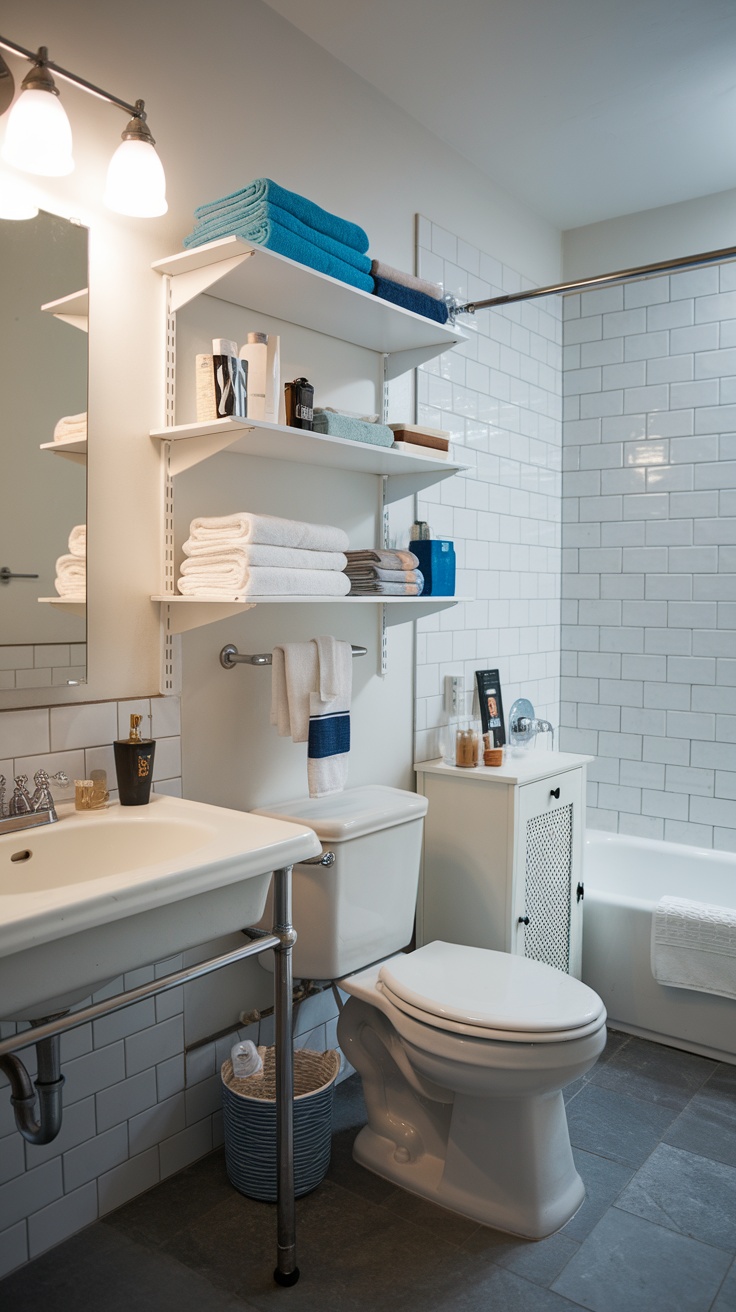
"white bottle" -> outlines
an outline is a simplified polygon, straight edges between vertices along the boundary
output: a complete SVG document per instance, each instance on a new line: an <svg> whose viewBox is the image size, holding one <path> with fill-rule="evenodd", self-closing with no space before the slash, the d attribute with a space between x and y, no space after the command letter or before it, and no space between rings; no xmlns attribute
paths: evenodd
<svg viewBox="0 0 736 1312"><path fill-rule="evenodd" d="M249 332L246 344L241 348L240 358L248 361L248 417L267 421L274 424L279 422L280 380L280 337L259 332Z"/></svg>

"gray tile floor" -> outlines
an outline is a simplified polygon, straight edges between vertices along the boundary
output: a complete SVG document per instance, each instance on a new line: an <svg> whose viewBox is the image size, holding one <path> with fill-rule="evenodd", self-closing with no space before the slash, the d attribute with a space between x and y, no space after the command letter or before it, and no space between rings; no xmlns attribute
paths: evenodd
<svg viewBox="0 0 736 1312"><path fill-rule="evenodd" d="M321 1187L298 1203L299 1284L280 1290L272 1281L275 1241L275 1207L243 1199L227 1182L222 1153L216 1153L170 1179L0 1283L0 1307L25 1312L249 1312L288 1308L292 1312L451 1312L567 1312L578 1307L605 1312L736 1312L736 1068L612 1032L605 1053L590 1074L567 1090L571 1140L588 1195L581 1209L559 1233L538 1243L515 1239L444 1211L396 1189L352 1162L351 1144L366 1115L357 1076L337 1088L332 1164Z"/></svg>

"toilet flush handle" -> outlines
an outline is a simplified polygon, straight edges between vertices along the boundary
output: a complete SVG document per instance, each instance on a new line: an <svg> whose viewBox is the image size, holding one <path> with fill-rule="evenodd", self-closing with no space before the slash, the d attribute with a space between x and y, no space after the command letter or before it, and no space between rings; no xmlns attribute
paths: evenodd
<svg viewBox="0 0 736 1312"><path fill-rule="evenodd" d="M301 861L297 864L304 865L317 865L330 868L335 863L336 859L335 853L329 850L315 857Z"/></svg>

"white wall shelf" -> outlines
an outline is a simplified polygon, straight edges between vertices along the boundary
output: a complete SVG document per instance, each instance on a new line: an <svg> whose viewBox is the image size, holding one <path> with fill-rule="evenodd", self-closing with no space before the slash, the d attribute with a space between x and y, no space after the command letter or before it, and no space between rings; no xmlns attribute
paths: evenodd
<svg viewBox="0 0 736 1312"><path fill-rule="evenodd" d="M176 356L176 311L203 294L369 350L384 357L384 409L387 382L465 340L465 334L453 324L439 324L233 235L155 262L153 268L166 280L166 427L153 430L151 437L161 443L165 476L164 559L163 591L150 599L160 605L164 638L162 692L174 691L176 660L173 636L242 613L258 605L336 604L381 607L381 672L386 669L386 627L455 606L462 597L259 597L253 599L181 597L174 590L174 480L177 475L222 452L371 474L381 478L385 522L385 505L454 475L468 466L422 454L415 455L251 419L221 419L203 423L175 424Z"/></svg>
<svg viewBox="0 0 736 1312"><path fill-rule="evenodd" d="M87 333L89 329L89 292L87 287L79 291L46 303L41 306L42 311L53 315L59 319Z"/></svg>
<svg viewBox="0 0 736 1312"><path fill-rule="evenodd" d="M172 278L171 307L173 312L204 291L228 301L392 357L401 357L389 365L389 377L402 373L438 355L467 337L456 325L438 323L232 235L154 263L153 269Z"/></svg>
<svg viewBox="0 0 736 1312"><path fill-rule="evenodd" d="M39 604L46 604L65 609L72 614L76 614L83 617L86 615L86 601L53 596L54 597L39 597L37 600Z"/></svg>
<svg viewBox="0 0 736 1312"><path fill-rule="evenodd" d="M87 456L87 439L70 438L41 444L39 449L68 459L75 463L86 464Z"/></svg>
<svg viewBox="0 0 736 1312"><path fill-rule="evenodd" d="M437 458L409 455L395 450L252 419L224 418L208 422L189 424L154 430L151 437L171 443L169 471L174 476L221 451L345 470L349 472L388 476L392 485L395 478L400 478L389 499L394 500L449 477L468 466Z"/></svg>
<svg viewBox="0 0 736 1312"><path fill-rule="evenodd" d="M447 609L470 598L433 596L419 597L389 597L378 595L365 597L305 596L278 595L274 596L256 596L251 599L225 598L186 597L175 594L156 594L150 600L169 606L168 625L169 631L176 634L243 613L260 605L295 605L384 606L386 622L389 626L406 622Z"/></svg>

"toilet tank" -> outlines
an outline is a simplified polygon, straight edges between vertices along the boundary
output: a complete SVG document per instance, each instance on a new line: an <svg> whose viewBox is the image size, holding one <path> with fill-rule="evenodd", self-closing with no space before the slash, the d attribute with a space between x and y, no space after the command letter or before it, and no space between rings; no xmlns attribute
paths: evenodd
<svg viewBox="0 0 736 1312"><path fill-rule="evenodd" d="M369 785L318 798L304 798L259 809L255 813L300 821L316 831L324 850L334 852L336 860L332 867L294 865L292 882L293 922L298 937L293 952L294 977L314 979L337 979L400 950L411 941L418 886L426 799L417 794L380 785ZM272 924L271 894L260 925L270 930Z"/></svg>

